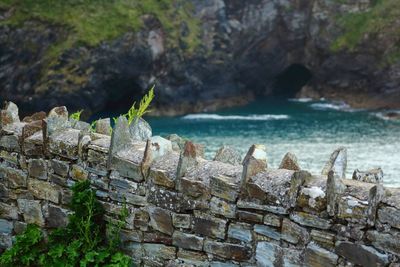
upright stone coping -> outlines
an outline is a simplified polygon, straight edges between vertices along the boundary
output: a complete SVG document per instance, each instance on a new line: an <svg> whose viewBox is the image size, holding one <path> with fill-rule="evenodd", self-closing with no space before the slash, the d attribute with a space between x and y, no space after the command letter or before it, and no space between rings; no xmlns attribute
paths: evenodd
<svg viewBox="0 0 400 267"><path fill-rule="evenodd" d="M111 137L105 133L105 126L96 133L69 121L67 110L63 107L53 109L48 116L38 113L26 118L21 122L15 105L10 104L1 112L0 149L0 251L11 246L15 235L22 232L28 223L35 223L45 231L65 225L68 217L68 205L71 195L70 186L77 181L89 179L105 209L107 221L116 219L125 201L130 214L121 234L124 250L138 266L393 266L400 265L400 189L384 187L381 183L380 171L356 172L355 179L343 179L347 159L344 149L335 150L322 175L313 175L297 167L293 155L286 156L280 169L268 169L266 148L260 145L253 145L241 164L225 155L218 160L212 161L202 158L202 149L189 141L179 146L164 138L149 136L144 141L132 136L131 127L125 117L119 117Z"/></svg>

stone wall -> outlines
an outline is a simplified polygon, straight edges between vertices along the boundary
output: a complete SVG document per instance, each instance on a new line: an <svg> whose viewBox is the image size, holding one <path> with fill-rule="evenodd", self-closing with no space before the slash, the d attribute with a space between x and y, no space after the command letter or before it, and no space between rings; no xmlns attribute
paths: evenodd
<svg viewBox="0 0 400 267"><path fill-rule="evenodd" d="M71 195L70 187L77 181L89 179L106 210L108 220L115 218L121 209L121 202L126 201L129 211L129 216L121 235L126 252L140 265L149 266L400 266L400 190L381 186L381 171L355 172L354 179L345 179L343 171L346 167L346 149L339 149L334 152L320 175L313 175L299 168L294 155L287 153L279 169L268 169L265 146L253 145L242 162L235 151L224 146L213 161L202 159L202 147L173 135L166 139L151 135L151 128L142 119L130 125L124 117L119 118L110 137L109 120L102 120L97 123L96 130L91 130L88 124L68 119L68 113L65 107L54 108L49 114L37 113L20 121L17 107L9 102L0 113L1 134L0 139L0 245L3 250L12 245L13 236L21 232L28 223L39 224L45 231L67 224L68 205Z"/></svg>

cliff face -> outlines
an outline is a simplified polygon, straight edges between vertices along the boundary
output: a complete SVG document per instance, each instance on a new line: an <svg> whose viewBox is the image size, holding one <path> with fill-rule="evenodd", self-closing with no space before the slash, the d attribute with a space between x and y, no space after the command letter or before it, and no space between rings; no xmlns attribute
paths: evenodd
<svg viewBox="0 0 400 267"><path fill-rule="evenodd" d="M256 96L278 94L291 96L297 93L303 96L327 97L335 99L343 99L358 107L387 108L399 108L400 104L396 99L400 94L400 71L397 26L395 7L399 5L393 0L383 2L370 0L358 1L328 1L324 0L302 1L265 0L237 1L210 0L204 1L192 0L189 8L183 13L176 4L169 8L181 15L164 18L155 11L140 15L141 27L124 30L121 34L102 39L98 37L96 42L89 38L72 42L76 28L48 19L28 17L15 23L19 6L3 5L0 24L1 86L0 98L14 101L24 106L24 111L40 110L63 103L73 110L84 108L90 113L106 109L126 108L153 84L157 84L156 114L175 114L208 110L224 106L242 104ZM177 25L167 25L168 19L175 20ZM109 24L103 22L105 32ZM308 86L299 91L307 81Z"/></svg>

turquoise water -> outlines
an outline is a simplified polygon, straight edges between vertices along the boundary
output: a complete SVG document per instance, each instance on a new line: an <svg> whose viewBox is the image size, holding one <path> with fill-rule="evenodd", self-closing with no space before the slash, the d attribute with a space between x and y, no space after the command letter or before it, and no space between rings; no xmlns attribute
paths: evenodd
<svg viewBox="0 0 400 267"><path fill-rule="evenodd" d="M378 167L382 167L384 174L384 183L388 186L400 186L400 123L379 118L378 114L372 112L352 110L342 103L314 102L305 99L300 101L277 99L269 100L261 100L244 107L228 109L218 112L198 114L190 114L185 116L168 118L147 118L153 129L153 134L163 136L174 133L206 146L206 157L212 159L216 151L223 145L228 145L234 147L244 155L252 144L258 143L263 144L267 147L268 165L274 168L278 167L281 160L285 153L289 151L296 154L302 168L316 174L320 172L332 152L339 146L345 146L348 150L348 168L347 177L351 178L352 173L356 168L363 170Z"/></svg>

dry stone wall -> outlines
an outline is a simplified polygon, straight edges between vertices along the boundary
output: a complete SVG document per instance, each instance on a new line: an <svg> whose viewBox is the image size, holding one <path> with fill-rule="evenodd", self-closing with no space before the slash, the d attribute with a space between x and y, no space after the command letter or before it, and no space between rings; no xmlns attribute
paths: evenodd
<svg viewBox="0 0 400 267"><path fill-rule="evenodd" d="M346 150L340 148L332 154L321 175L313 175L299 167L293 154L286 155L279 169L268 168L265 146L253 145L241 163L235 151L226 147L221 149L213 162L202 158L202 147L173 135L169 140L151 135L151 128L142 120L130 125L124 117L119 118L110 137L108 120L99 121L95 133L87 123L71 120L65 107L54 108L49 114L37 113L20 121L17 107L9 102L1 112L0 159L0 246L2 250L11 246L15 235L22 232L26 225L32 223L39 225L46 231L66 224L71 193L70 188L76 181L89 179L107 213L107 220L115 220L125 200L130 212L121 235L125 251L140 266L393 266L400 266L400 189L384 188L381 184L381 171L355 172L354 179L345 179L343 170L346 166Z"/></svg>

